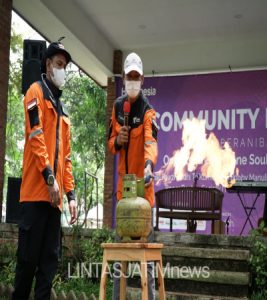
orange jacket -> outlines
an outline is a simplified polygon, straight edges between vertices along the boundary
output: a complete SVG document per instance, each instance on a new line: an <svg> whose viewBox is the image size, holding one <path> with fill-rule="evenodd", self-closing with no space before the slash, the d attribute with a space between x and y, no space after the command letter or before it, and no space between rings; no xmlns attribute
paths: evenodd
<svg viewBox="0 0 267 300"><path fill-rule="evenodd" d="M131 110L129 116L129 125L131 128L129 132L129 140L127 148L121 147L117 144L117 137L121 128L124 124L124 118L123 105L127 98L125 95L117 99L113 108L110 124L108 143L109 150L114 154L119 153L118 174L117 198L119 201L122 197L122 181L123 177L126 173L126 169L128 166L128 174L135 174L139 178L144 177L144 168L149 164L151 164L153 170L154 165L156 164L158 152L157 145L157 132L156 115L154 110L151 106L146 98L141 93L137 99L131 106ZM150 203L152 208L154 204L154 181L149 187L145 188L145 197Z"/></svg>
<svg viewBox="0 0 267 300"><path fill-rule="evenodd" d="M63 188L67 196L69 201L75 199L74 190L74 181L72 173L72 164L70 158L70 120L67 111L60 99L61 92L51 83L45 79L46 84L43 82L36 82L31 85L26 94L24 99L25 121L25 142L23 164L23 170L22 183L20 195L20 202L29 201L50 201L48 187L46 181L49 174L54 174L59 186L61 202L59 206L62 209Z"/></svg>

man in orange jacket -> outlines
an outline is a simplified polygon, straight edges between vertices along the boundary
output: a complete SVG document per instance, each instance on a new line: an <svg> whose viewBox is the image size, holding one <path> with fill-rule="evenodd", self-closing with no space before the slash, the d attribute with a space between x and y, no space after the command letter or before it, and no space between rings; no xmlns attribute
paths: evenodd
<svg viewBox="0 0 267 300"><path fill-rule="evenodd" d="M155 111L149 103L148 99L144 97L141 91L141 87L144 81L142 62L139 56L135 53L131 53L127 57L124 64L124 82L126 93L125 95L117 99L114 105L112 113L108 143L110 151L114 154L119 153L117 197L119 201L122 197L122 179L125 174L135 174L139 178L143 177L148 178L145 191L145 197L153 208L154 204L153 168L157 160L157 132L156 115ZM124 113L123 109L125 100L130 103L130 112L129 116L128 127L124 125Z"/></svg>
<svg viewBox="0 0 267 300"><path fill-rule="evenodd" d="M72 58L60 42L50 43L46 51L41 65L42 81L33 83L28 90L24 99L25 121L25 142L23 164L23 172L20 196L21 208L21 221L19 225L19 234L15 283L15 288L12 300L25 300L29 298L34 276L36 277L35 290L35 299L50 300L52 281L57 271L60 243L60 223L64 191L67 196L71 217L70 224L74 223L77 216L74 189L74 181L72 171L72 165L70 157L70 122L68 113L60 98L65 78L65 68Z"/></svg>
<svg viewBox="0 0 267 300"><path fill-rule="evenodd" d="M110 129L108 141L109 150L114 154L119 153L118 173L117 198L119 201L122 197L122 182L124 174L135 174L139 178L145 177L145 198L149 201L151 208L154 206L154 183L153 168L156 163L158 154L157 141L157 133L156 114L154 110L142 93L141 88L144 81L142 61L140 57L135 53L130 53L126 58L124 65L124 82L126 93L125 95L117 99L114 105L110 125ZM155 299L155 283L153 271L153 264L149 263L147 268L148 274L148 286L149 300ZM114 277L113 300L119 299L120 288L119 281L117 277L119 273L115 273ZM128 100L131 109L128 116L128 125L124 123L125 115L124 106ZM148 238L148 242L153 242L153 230ZM116 237L117 241L119 241L119 237Z"/></svg>

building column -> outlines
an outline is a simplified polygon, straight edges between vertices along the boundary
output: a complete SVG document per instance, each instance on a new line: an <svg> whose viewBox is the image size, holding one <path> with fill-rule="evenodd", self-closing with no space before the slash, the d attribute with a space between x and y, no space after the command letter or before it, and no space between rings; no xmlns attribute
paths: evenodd
<svg viewBox="0 0 267 300"><path fill-rule="evenodd" d="M110 228L112 227L113 221L112 215L113 211L113 201L112 197L113 191L113 185L114 157L108 150L106 142L105 163L104 186L104 205L103 225ZM108 78L107 95L106 118L106 132L108 136L109 130L109 124L112 112L113 105L116 98L116 88L115 77ZM113 59L113 74L122 74L122 51L115 49Z"/></svg>
<svg viewBox="0 0 267 300"><path fill-rule="evenodd" d="M0 223L2 219L3 188L4 186L4 173L5 161L6 131L7 109L8 88L9 70L9 56L10 48L11 28L12 6L12 0L0 0L0 63L0 145L1 143L0 150Z"/></svg>

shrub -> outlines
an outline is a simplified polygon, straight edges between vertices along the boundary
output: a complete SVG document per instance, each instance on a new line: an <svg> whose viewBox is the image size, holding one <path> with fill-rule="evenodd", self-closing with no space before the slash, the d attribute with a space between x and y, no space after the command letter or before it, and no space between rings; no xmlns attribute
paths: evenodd
<svg viewBox="0 0 267 300"><path fill-rule="evenodd" d="M251 238L253 247L252 245L251 253L252 253L250 261L251 266L252 278L252 299L256 300L259 299L267 299L267 242L266 238L262 237L262 229L260 224L258 229L252 232Z"/></svg>
<svg viewBox="0 0 267 300"><path fill-rule="evenodd" d="M92 293L98 298L101 270L101 266L103 255L103 250L100 243L104 243L113 242L115 235L115 233L109 229L105 228L92 230L89 238L82 237L82 229L77 226L73 231L72 248L72 256L64 255L65 252L63 247L63 255L61 259L60 267L58 273L54 279L53 286L57 293L61 291L67 293L72 289L78 296L81 292L85 292L88 297ZM99 263L98 270L96 270L97 266L93 265L90 276L85 273L80 273L81 264L85 263L86 268L89 263ZM108 279L107 286L107 299L112 299L112 282Z"/></svg>
<svg viewBox="0 0 267 300"><path fill-rule="evenodd" d="M93 293L96 297L98 300L99 294L99 283L97 282L91 282L93 281L86 279L88 278L71 278L63 281L59 284L59 283L54 286L54 288L57 294L58 294L62 291L64 291L66 295L67 294L72 290L74 291L75 295L79 296L83 291L88 297ZM107 281L106 290L106 299L112 299L112 290L113 286L112 282L109 280Z"/></svg>
<svg viewBox="0 0 267 300"><path fill-rule="evenodd" d="M114 232L106 228L93 230L90 238L83 238L81 232L81 228L75 228L73 235L73 243L72 256L69 255L69 249L63 248L61 260L59 266L58 272L53 281L53 287L57 293L63 291L67 294L70 290L74 291L76 295L80 295L83 291L88 297L93 293L97 298L99 294L100 275L101 269L100 267L98 271L98 277L90 278L87 276L78 276L71 278L68 273L69 264L75 268L76 263L89 262L95 262L100 263L102 262L103 250L101 247L101 243L108 242L112 242L114 239ZM13 243L9 243L0 243L0 282L6 285L14 283L16 260L16 247ZM107 286L107 299L112 299L112 282L108 279ZM93 274L96 274L93 269Z"/></svg>
<svg viewBox="0 0 267 300"><path fill-rule="evenodd" d="M0 243L0 282L6 284L4 285L13 284L14 282L15 273L16 259L16 247L14 243L8 242L4 242L6 243Z"/></svg>
<svg viewBox="0 0 267 300"><path fill-rule="evenodd" d="M104 228L102 229L97 229L92 232L92 236L91 239L87 239L82 242L81 246L81 250L84 261L101 262L102 262L103 252L103 250L101 246L101 243L110 243L114 241L114 237L115 237L114 231L109 230L111 229Z"/></svg>

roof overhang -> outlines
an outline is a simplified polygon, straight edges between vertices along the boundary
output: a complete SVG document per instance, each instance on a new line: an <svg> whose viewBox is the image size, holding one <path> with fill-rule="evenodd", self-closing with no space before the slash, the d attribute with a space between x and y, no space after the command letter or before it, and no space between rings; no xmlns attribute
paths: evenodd
<svg viewBox="0 0 267 300"><path fill-rule="evenodd" d="M167 1L157 0L144 1L140 0L131 1L89 0L29 0L25 1L13 0L13 9L47 39L55 42L60 36L65 36L64 44L72 56L75 63L102 86L106 86L108 77L113 75L113 54L115 49L122 50L124 55L134 50L142 57L145 75L165 75L210 72L215 72L229 70L229 65L232 70L257 69L267 68L267 20L266 16L267 6L267 0L204 0L200 1L192 0Z"/></svg>

